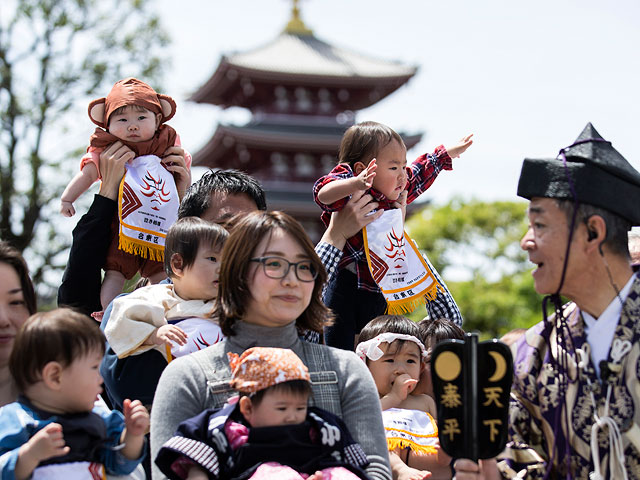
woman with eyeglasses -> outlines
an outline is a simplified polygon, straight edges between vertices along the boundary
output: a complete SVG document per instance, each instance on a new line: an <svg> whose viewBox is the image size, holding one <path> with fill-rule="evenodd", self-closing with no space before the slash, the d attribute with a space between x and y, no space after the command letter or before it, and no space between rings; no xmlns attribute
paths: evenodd
<svg viewBox="0 0 640 480"><path fill-rule="evenodd" d="M320 332L331 316L321 299L321 292L326 279L326 273L308 237L299 223L288 215L280 212L252 212L235 226L224 247L219 280L219 292L216 314L226 340L204 350L176 360L169 364L162 375L154 398L151 422L151 446L153 459L162 445L174 434L179 423L209 408L220 408L233 393L229 383L231 376L226 353L231 352L239 354L252 346L290 348L299 356L309 369L313 392L311 404L341 417L354 438L363 447L368 459L367 474L373 479L391 479L386 443L376 388L366 366L354 353L303 341L298 332L306 329ZM153 479L164 478L163 474L154 466Z"/></svg>

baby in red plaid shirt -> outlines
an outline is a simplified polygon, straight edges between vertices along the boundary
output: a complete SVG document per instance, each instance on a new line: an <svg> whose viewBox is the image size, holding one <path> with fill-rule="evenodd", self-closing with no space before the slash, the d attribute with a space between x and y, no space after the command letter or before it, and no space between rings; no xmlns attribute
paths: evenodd
<svg viewBox="0 0 640 480"><path fill-rule="evenodd" d="M472 143L472 135L467 136L448 149L441 145L431 154L423 154L407 167L406 147L400 135L390 128L376 122L367 121L354 125L345 132L340 145L338 165L327 175L320 178L314 185L314 200L323 209L322 220L328 226L331 212L341 210L352 195L358 191L368 192L383 210L398 208L413 201L429 188L442 169L452 170L452 160L464 152ZM330 283L325 293L325 303L336 313L336 320L333 326L325 329L325 341L328 345L353 350L355 336L367 322L386 311L386 303L378 286L371 276L365 255L363 238L361 232L347 240L343 255L338 266L339 272Z"/></svg>

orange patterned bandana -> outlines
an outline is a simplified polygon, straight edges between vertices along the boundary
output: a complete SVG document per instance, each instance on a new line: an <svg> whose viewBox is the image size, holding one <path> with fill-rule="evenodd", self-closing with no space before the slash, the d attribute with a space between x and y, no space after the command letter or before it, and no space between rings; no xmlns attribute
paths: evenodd
<svg viewBox="0 0 640 480"><path fill-rule="evenodd" d="M253 393L278 384L294 380L304 380L310 383L310 376L307 368L292 350L278 348L256 347L247 350L240 356L231 352L227 353L232 373L230 384L235 390L246 393Z"/></svg>

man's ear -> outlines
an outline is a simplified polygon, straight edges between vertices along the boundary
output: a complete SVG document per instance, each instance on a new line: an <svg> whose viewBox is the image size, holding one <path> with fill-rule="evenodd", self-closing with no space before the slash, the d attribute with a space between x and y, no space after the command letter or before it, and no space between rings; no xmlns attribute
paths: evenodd
<svg viewBox="0 0 640 480"><path fill-rule="evenodd" d="M49 389L56 390L60 390L61 386L61 379L63 368L60 363L55 361L51 361L46 364L42 370L41 374L42 380Z"/></svg>
<svg viewBox="0 0 640 480"><path fill-rule="evenodd" d="M601 246L606 239L607 233L607 227L603 218L598 215L592 215L586 220L587 240L588 250L597 249L601 250Z"/></svg>
<svg viewBox="0 0 640 480"><path fill-rule="evenodd" d="M366 166L363 162L357 161L359 162L355 162L353 167L353 171L355 175L359 175L366 167Z"/></svg>
<svg viewBox="0 0 640 480"><path fill-rule="evenodd" d="M183 264L183 259L181 255L175 252L171 257L170 262L171 269L173 273L176 277L181 277L184 271Z"/></svg>
<svg viewBox="0 0 640 480"><path fill-rule="evenodd" d="M239 408L241 413L247 422L251 423L251 418L253 411L253 407L251 399L247 396L244 396L239 399L238 404L239 402Z"/></svg>

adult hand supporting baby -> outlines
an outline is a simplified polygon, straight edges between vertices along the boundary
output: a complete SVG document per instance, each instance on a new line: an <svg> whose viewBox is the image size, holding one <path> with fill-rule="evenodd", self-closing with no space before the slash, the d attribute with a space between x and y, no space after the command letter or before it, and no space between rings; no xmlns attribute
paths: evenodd
<svg viewBox="0 0 640 480"><path fill-rule="evenodd" d="M402 213L403 221L405 221L406 217L407 196L408 194L407 190L404 190L393 204L394 208L398 208L401 209Z"/></svg>
<svg viewBox="0 0 640 480"><path fill-rule="evenodd" d="M332 213L330 222L321 241L340 249L344 247L347 239L355 235L364 227L382 215L383 210L379 210L372 214L379 204L373 200L372 196L361 191L356 191L341 211Z"/></svg>
<svg viewBox="0 0 640 480"><path fill-rule="evenodd" d="M102 179L98 194L115 201L117 200L119 187L125 172L124 166L126 162L132 160L135 156L134 152L128 147L119 141L116 141L100 154L100 171Z"/></svg>
<svg viewBox="0 0 640 480"><path fill-rule="evenodd" d="M186 165L184 148L173 146L166 150L161 160L166 169L172 173L174 177L179 197L181 201L187 190L191 184L191 173L189 169Z"/></svg>
<svg viewBox="0 0 640 480"><path fill-rule="evenodd" d="M454 464L455 474L455 480L500 480L502 477L498 469L496 458L491 458L493 459L479 460L477 463L468 459L457 459Z"/></svg>

